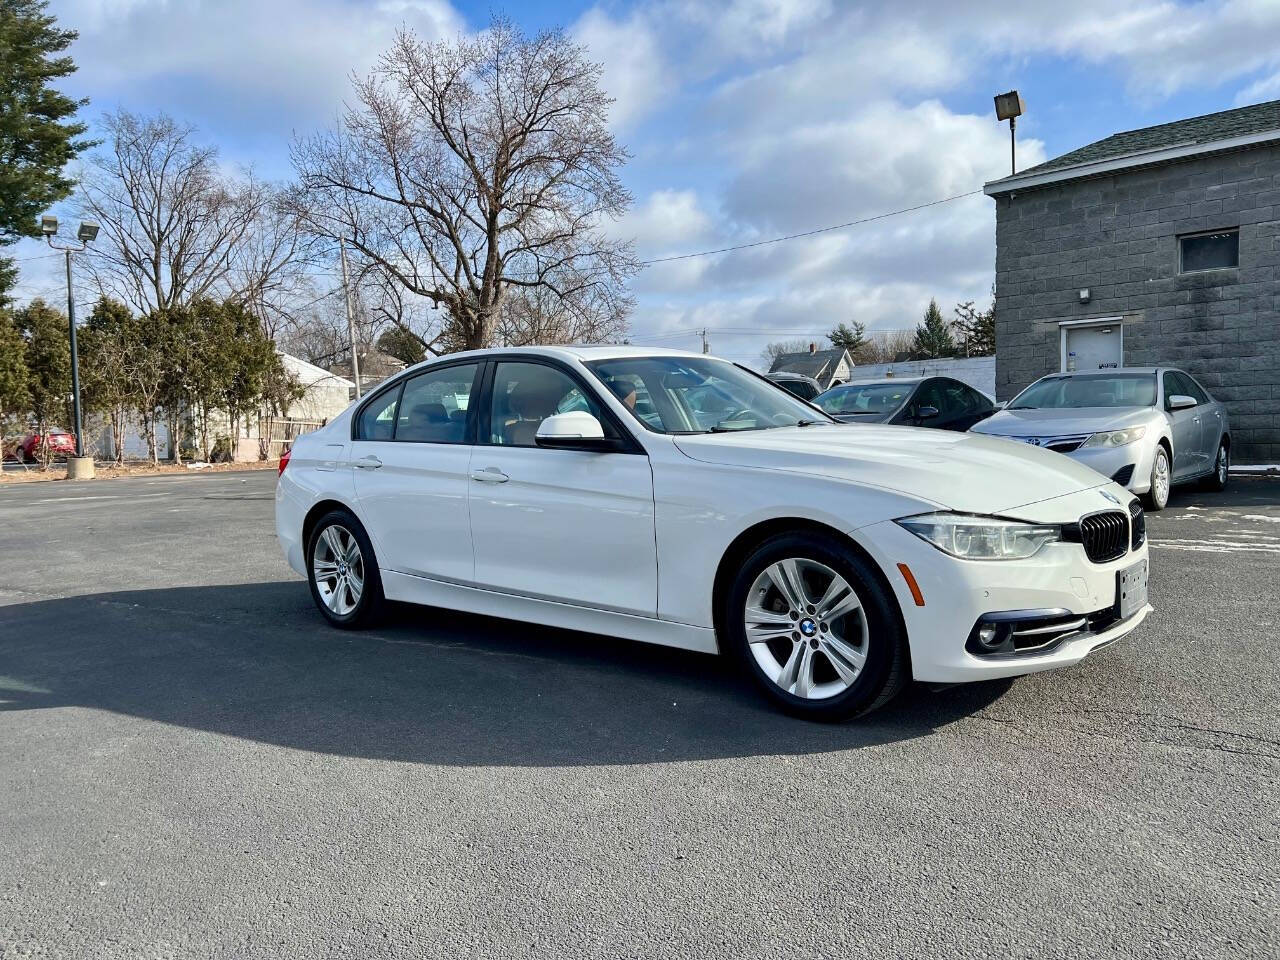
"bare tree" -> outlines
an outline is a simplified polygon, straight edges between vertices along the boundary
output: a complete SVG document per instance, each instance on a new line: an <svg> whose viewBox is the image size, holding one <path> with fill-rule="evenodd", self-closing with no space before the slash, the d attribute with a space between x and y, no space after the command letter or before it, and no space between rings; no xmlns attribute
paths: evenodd
<svg viewBox="0 0 1280 960"><path fill-rule="evenodd" d="M773 364L780 356L790 353L802 353L807 351L811 341L800 339L787 340L770 342L762 351L761 358L766 370L771 369Z"/></svg>
<svg viewBox="0 0 1280 960"><path fill-rule="evenodd" d="M321 258L320 239L306 229L295 204L288 200L282 191L267 188L252 228L234 249L226 284L230 297L243 303L258 320L265 334L272 339L296 318L299 306L315 299L312 271ZM262 191L262 186L251 181L245 187Z"/></svg>
<svg viewBox="0 0 1280 960"><path fill-rule="evenodd" d="M299 238L296 212L282 204L279 191L251 176L229 177L219 169L216 149L195 142L195 129L163 114L143 118L122 110L104 117L106 149L92 156L82 179L81 206L85 215L101 224L102 234L87 260L99 292L124 301L143 313L180 307L204 297L243 299L257 308L265 324L268 318L267 304L290 268L298 268L305 253L305 241Z"/></svg>
<svg viewBox="0 0 1280 960"><path fill-rule="evenodd" d="M400 287L444 309L447 348L478 348L492 342L510 292L543 289L577 325L618 327L633 304L623 284L639 267L628 244L607 237L602 221L620 216L632 200L616 173L627 156L607 128L608 97L600 87L601 68L560 31L526 37L507 19L495 18L480 36L428 44L403 31L369 77L354 80L356 104L348 109L338 129L296 142L292 154L302 182L299 200L319 234L345 238L365 261L380 266Z"/></svg>
<svg viewBox="0 0 1280 960"><path fill-rule="evenodd" d="M868 332L865 342L851 356L856 364L877 364L894 362L897 356L911 352L914 340L914 332L910 330L883 330Z"/></svg>
<svg viewBox="0 0 1280 960"><path fill-rule="evenodd" d="M521 288L505 298L498 319L498 339L504 346L519 346L539 344L596 343L620 340L627 330L624 317L604 303L588 311L574 311L565 309L557 296L546 287Z"/></svg>

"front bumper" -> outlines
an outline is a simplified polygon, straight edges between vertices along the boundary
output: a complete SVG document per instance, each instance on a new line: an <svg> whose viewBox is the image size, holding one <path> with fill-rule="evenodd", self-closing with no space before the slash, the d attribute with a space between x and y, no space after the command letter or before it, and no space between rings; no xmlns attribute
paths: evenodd
<svg viewBox="0 0 1280 960"><path fill-rule="evenodd" d="M1150 490L1150 482L1155 446L1155 442L1144 439L1119 447L1106 448L1098 447L1080 448L1065 455L1093 469L1108 479L1113 479L1121 471L1131 467L1130 477L1122 484L1134 494L1144 494Z"/></svg>
<svg viewBox="0 0 1280 960"><path fill-rule="evenodd" d="M1116 480L1133 493L1142 494L1149 492L1152 467L1158 439L1149 431L1144 438L1120 447L1079 447L1072 451L1061 454L1091 468L1107 479ZM972 432L1020 443L1027 442L1019 436L983 432L980 424Z"/></svg>
<svg viewBox="0 0 1280 960"><path fill-rule="evenodd" d="M1085 618L1116 603L1117 573L1147 557L1147 543L1108 563L1090 563L1081 544L1061 542L1048 545L1027 561L967 561L951 557L889 520L849 533L878 562L895 592L907 630L914 679L926 682L953 683L1015 676L1064 667L1078 662L1091 651L1114 642L1135 629L1152 610L1149 604L1123 620L1112 620L1096 630L1083 631L1041 651L1025 651L1009 657L978 656L966 649L972 629L984 615L1006 611L1053 609ZM904 577L899 573L898 564L907 564L918 584L924 605L917 605ZM1038 522L1049 522L1045 504L1037 505ZM1071 522L1076 516L1061 516L1056 522Z"/></svg>

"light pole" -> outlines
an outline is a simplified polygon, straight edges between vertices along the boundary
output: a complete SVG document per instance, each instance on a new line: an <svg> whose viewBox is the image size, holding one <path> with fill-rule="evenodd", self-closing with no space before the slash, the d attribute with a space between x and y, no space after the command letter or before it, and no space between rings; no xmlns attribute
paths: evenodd
<svg viewBox="0 0 1280 960"><path fill-rule="evenodd" d="M1016 143L1015 139L1016 119L1024 113L1025 105L1018 91L1014 90L994 97L996 113L998 121L1008 120L1010 125L1011 167L1011 176L1016 174Z"/></svg>
<svg viewBox="0 0 1280 960"><path fill-rule="evenodd" d="M74 428L77 466L69 468L69 475L92 477L92 468L88 466L86 474L77 471L85 471L80 398L77 339L74 306L74 295L72 283L72 254L83 251L96 237L99 231L98 225L91 222L81 222L77 234L78 246L55 244L54 239L58 231L58 219L52 216L43 216L41 222L41 230L51 248L64 252L66 260L67 293Z"/></svg>

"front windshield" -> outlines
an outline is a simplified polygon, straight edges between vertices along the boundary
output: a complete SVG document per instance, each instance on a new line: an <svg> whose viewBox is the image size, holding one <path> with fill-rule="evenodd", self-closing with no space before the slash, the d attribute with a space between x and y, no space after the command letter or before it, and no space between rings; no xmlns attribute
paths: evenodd
<svg viewBox="0 0 1280 960"><path fill-rule="evenodd" d="M1048 409L1106 407L1134 407L1153 406L1156 401L1157 388L1155 374L1135 374L1111 373L1070 376L1047 377L1029 386L1008 405L1007 409Z"/></svg>
<svg viewBox="0 0 1280 960"><path fill-rule="evenodd" d="M830 415L856 415L883 416L895 411L907 400L915 384L886 383L847 385L830 390L816 398L814 403Z"/></svg>
<svg viewBox="0 0 1280 960"><path fill-rule="evenodd" d="M672 356L633 356L594 361L585 364L646 428L660 433L681 434L754 430L828 422L822 415L781 388L726 361L711 358Z"/></svg>

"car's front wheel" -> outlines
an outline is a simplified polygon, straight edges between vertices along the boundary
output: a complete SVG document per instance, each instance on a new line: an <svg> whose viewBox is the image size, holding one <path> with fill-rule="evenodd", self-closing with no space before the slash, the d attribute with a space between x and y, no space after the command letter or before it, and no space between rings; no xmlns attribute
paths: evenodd
<svg viewBox="0 0 1280 960"><path fill-rule="evenodd" d="M1146 498L1148 510L1153 512L1163 510L1167 505L1170 493L1171 475L1170 460L1168 452L1163 445L1157 445L1153 461L1150 479L1150 488Z"/></svg>
<svg viewBox="0 0 1280 960"><path fill-rule="evenodd" d="M904 686L909 674L905 638L894 602L864 559L833 537L804 533L778 535L761 544L745 559L727 595L723 617L729 643L767 695L791 714L815 720L838 721L864 714L886 703Z"/></svg>
<svg viewBox="0 0 1280 960"><path fill-rule="evenodd" d="M344 510L335 510L322 517L312 530L307 546L307 565L310 590L317 607L332 625L346 629L368 626L376 620L382 609L383 595L379 572L372 545L363 527L354 515Z"/></svg>

